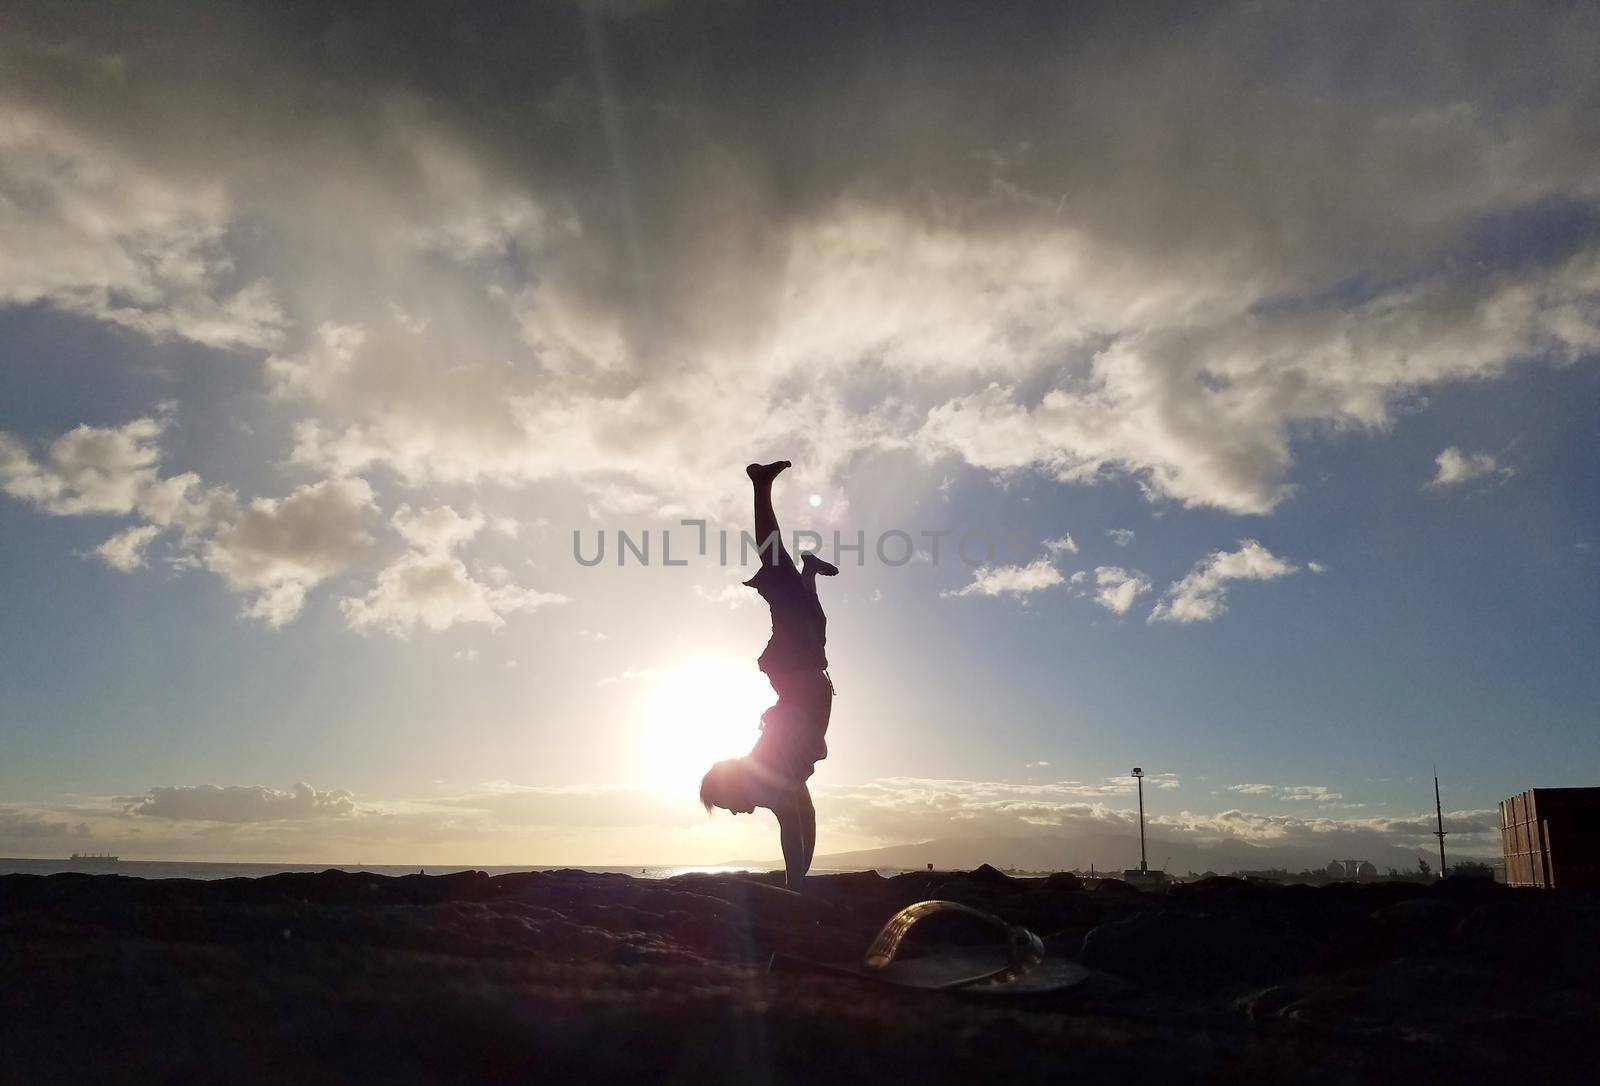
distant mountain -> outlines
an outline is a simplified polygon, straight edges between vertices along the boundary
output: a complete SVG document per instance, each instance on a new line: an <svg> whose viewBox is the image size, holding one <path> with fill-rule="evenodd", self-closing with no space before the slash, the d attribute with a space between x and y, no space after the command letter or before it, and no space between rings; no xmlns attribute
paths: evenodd
<svg viewBox="0 0 1600 1086"><path fill-rule="evenodd" d="M1137 836L1111 834L1069 835L1038 835L1011 837L953 838L816 856L815 868L863 869L872 867L918 869L930 863L940 869L967 870L987 862L996 867L1026 870L1095 869L1114 872L1138 866L1139 845ZM1177 874L1282 868L1292 871L1323 868L1333 859L1370 860L1382 872L1391 867L1401 870L1415 869L1419 855L1436 864L1436 858L1425 851L1388 846L1359 845L1331 840L1325 845L1259 846L1237 841L1202 844L1150 838L1146 844L1150 865Z"/></svg>

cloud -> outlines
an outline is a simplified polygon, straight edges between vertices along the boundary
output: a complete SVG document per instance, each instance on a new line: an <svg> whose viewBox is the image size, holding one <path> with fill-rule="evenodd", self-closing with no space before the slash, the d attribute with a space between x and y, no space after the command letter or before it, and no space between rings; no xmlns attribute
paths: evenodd
<svg viewBox="0 0 1600 1086"><path fill-rule="evenodd" d="M1120 567L1100 566L1095 571L1097 602L1111 612L1119 615L1127 613L1139 595L1150 592L1151 585L1148 579L1137 571L1128 571Z"/></svg>
<svg viewBox="0 0 1600 1086"><path fill-rule="evenodd" d="M144 548L163 530L157 525L146 525L125 530L113 536L96 548L96 552L109 566L122 572L129 572L145 565Z"/></svg>
<svg viewBox="0 0 1600 1086"><path fill-rule="evenodd" d="M1134 530L1123 528L1112 528L1105 531L1106 536L1117 546L1126 547L1134 540L1135 534Z"/></svg>
<svg viewBox="0 0 1600 1086"><path fill-rule="evenodd" d="M977 596L993 597L1007 595L1019 598L1062 584L1065 579L1049 558L1041 558L1027 565L1001 566L980 566L975 570L973 581L960 589L943 591L941 595L946 597Z"/></svg>
<svg viewBox="0 0 1600 1086"><path fill-rule="evenodd" d="M35 461L19 438L0 432L0 489L55 516L136 516L143 522L122 530L96 548L96 554L115 569L129 573L144 566L148 545L171 529L176 532L178 552L167 560L180 569L203 564L237 591L255 596L243 613L278 628L298 616L307 591L369 556L373 541L365 526L376 505L372 488L360 478L330 479L300 486L282 499L258 498L243 507L232 488L209 485L194 471L162 477L160 439L170 423L170 410L116 427L78 426L52 442L44 459ZM507 611L535 606L543 601L506 587L497 604ZM420 523L417 532L441 529Z"/></svg>
<svg viewBox="0 0 1600 1086"><path fill-rule="evenodd" d="M139 515L160 531L144 537L141 547L165 529L176 528L188 546L237 515L237 497L230 488L207 486L193 471L163 478L160 473L160 440L169 425L171 405L165 405L157 415L138 418L119 427L92 427L82 424L53 441L43 462L32 459L23 441L0 431L0 488L54 516Z"/></svg>
<svg viewBox="0 0 1600 1086"><path fill-rule="evenodd" d="M1431 813L1397 817L1335 818L1326 816L1268 815L1231 809L1207 815L1183 812L1177 815L1151 815L1147 821L1165 831L1173 830L1203 841L1241 840L1262 845L1310 845L1327 848L1398 846L1404 848L1433 848L1432 833L1435 825ZM1497 809L1446 812L1445 826L1459 844L1480 853L1493 850L1499 835Z"/></svg>
<svg viewBox="0 0 1600 1086"><path fill-rule="evenodd" d="M1109 777L1103 786L1064 782L1018 784L1000 781L905 778L883 778L856 785L819 786L819 814L843 826L885 841L914 842L938 838L1012 837L1056 831L1137 835L1137 822L1130 779ZM1151 833L1159 839L1200 845L1232 841L1261 845L1297 845L1318 849L1432 846L1432 812L1398 817L1336 817L1326 814L1264 814L1232 808L1210 813L1149 809L1146 818ZM1498 812L1491 810L1446 812L1446 826L1453 838L1474 851L1489 851L1498 845ZM1319 795L1335 795L1325 789L1314 789Z"/></svg>
<svg viewBox="0 0 1600 1086"><path fill-rule="evenodd" d="M45 462L34 462L23 443L9 434L0 433L0 487L13 496L31 503L54 515L128 514L137 507L141 494L158 481L159 439L167 424L164 419L146 416L116 428L78 426L51 443Z"/></svg>
<svg viewBox="0 0 1600 1086"><path fill-rule="evenodd" d="M1485 452L1469 454L1463 454L1458 447L1451 446L1439 453L1435 460L1437 470L1434 478L1427 484L1429 488L1442 489L1459 486L1476 480L1488 478L1502 483L1514 474L1514 470L1500 465L1493 454Z"/></svg>
<svg viewBox="0 0 1600 1086"><path fill-rule="evenodd" d="M90 830L86 821L68 822L37 811L9 807L0 807L0 842L26 841L66 837L81 838L90 836Z"/></svg>
<svg viewBox="0 0 1600 1086"><path fill-rule="evenodd" d="M286 320L273 289L264 279L239 283L227 236L232 217L220 185L124 154L109 142L44 110L27 107L21 95L0 108L0 304L44 304L132 329L158 339L181 338L217 348L265 348L277 343Z"/></svg>
<svg viewBox="0 0 1600 1086"><path fill-rule="evenodd" d="M706 820L691 791L671 793L623 785L528 786L495 780L445 795L437 785L421 797L356 800L347 792L298 785L288 789L206 785L157 788L136 796L84 799L51 807L0 807L0 839L23 856L44 849L76 849L89 837L101 848L148 857L214 857L220 841L236 856L294 862L359 855L378 862L456 863L473 854L482 862L527 863L531 843L538 858L569 862L710 862L738 855L770 855L774 847L769 828ZM814 785L824 838L842 848L943 839L1045 837L1069 846L1075 835L1095 835L1119 855L1138 834L1133 779L1120 776L1087 781L1017 782L950 778L881 778L852 784ZM1287 815L1228 809L1205 814L1175 808L1181 792L1177 778L1168 774L1146 777L1147 821L1154 841L1304 846L1318 856L1362 854L1344 849L1432 848L1433 811L1384 817L1336 817L1337 804L1302 804ZM1487 853L1498 849L1497 810L1446 811L1451 840L1468 852ZM745 833L743 846L762 852L728 852L728 832Z"/></svg>
<svg viewBox="0 0 1600 1086"><path fill-rule="evenodd" d="M204 548L204 563L237 591L256 595L244 613L277 629L298 615L309 589L349 568L369 555L374 542L366 527L376 509L372 488L361 478L327 480L301 486L282 499L255 498L236 521L221 529Z"/></svg>
<svg viewBox="0 0 1600 1086"><path fill-rule="evenodd" d="M1201 561L1183 578L1171 585L1150 616L1150 622L1164 621L1182 624L1213 620L1227 610L1225 600L1228 582L1273 580L1296 572L1299 567L1272 554L1256 540L1241 540L1238 550L1232 552L1216 551Z"/></svg>
<svg viewBox="0 0 1600 1086"><path fill-rule="evenodd" d="M798 40L785 19L758 7L731 19L676 5L611 6L591 21L549 5L493 16L463 5L425 28L375 12L332 17L314 6L150 23L126 13L76 21L44 7L9 19L0 69L0 303L54 307L159 338L181 338L258 360L273 410L293 426L292 460L330 478L384 471L413 484L568 480L696 506L736 488L712 480L750 444L783 444L820 477L845 472L860 453L890 448L1081 483L1130 476L1155 500L1262 514L1293 495L1297 446L1336 432L1381 434L1402 407L1447 382L1498 376L1535 358L1567 363L1600 349L1600 251L1585 230L1542 230L1553 206L1593 215L1594 75L1565 43L1590 40L1595 16L1578 6L1523 20L1487 9L1437 27L1393 13L1330 12L1314 34L1287 9L1221 5L1163 27L1111 8L1088 24L1010 15L966 34L949 6L885 47L870 5L830 9ZM595 33L638 63L602 103L587 61ZM1399 55L1428 54L1428 79L1395 85L1381 52L1349 46L1378 36ZM1558 239L1551 245L1484 250L1489 230ZM468 45L488 39L532 43L513 59ZM229 93L193 95L203 78Z"/></svg>
<svg viewBox="0 0 1600 1086"><path fill-rule="evenodd" d="M486 522L477 509L464 517L447 505L414 512L408 504L400 505L390 523L411 548L379 573L376 585L365 597L345 597L339 602L350 628L360 632L381 631L405 640L420 626L438 632L456 625L476 623L499 629L508 615L566 601L566 597L505 583L486 584L471 577L465 564L452 552L475 538Z"/></svg>
<svg viewBox="0 0 1600 1086"><path fill-rule="evenodd" d="M1068 532L1059 538L1045 541L1042 545L1048 554L1078 554L1079 547Z"/></svg>
<svg viewBox="0 0 1600 1086"><path fill-rule="evenodd" d="M124 800L127 814L155 818L233 823L246 823L341 817L353 814L357 806L350 792L342 790L320 791L302 781L286 791L260 786L221 786L210 784L156 787L143 796Z"/></svg>
<svg viewBox="0 0 1600 1086"><path fill-rule="evenodd" d="M1344 799L1344 795L1325 786L1306 786L1302 785L1282 786L1258 783L1228 785L1227 790L1246 795L1273 798L1290 802L1312 802L1320 804L1336 803Z"/></svg>

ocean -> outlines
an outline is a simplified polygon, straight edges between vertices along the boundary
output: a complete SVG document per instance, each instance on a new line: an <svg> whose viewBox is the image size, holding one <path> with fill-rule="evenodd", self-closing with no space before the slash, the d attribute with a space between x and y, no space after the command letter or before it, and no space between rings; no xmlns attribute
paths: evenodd
<svg viewBox="0 0 1600 1086"><path fill-rule="evenodd" d="M16 873L42 875L66 873L113 874L149 879L215 880L237 878L255 878L289 872L315 872L333 869L349 872L368 872L388 876L399 876L420 873L439 875L460 871L481 870L493 875L517 872L573 869L574 865L536 866L284 864L260 863L188 862L124 860L114 861L0 858L0 875ZM640 867L586 866L578 869L598 873L621 873L640 878L663 878L695 872L715 873L753 870L746 866L713 866Z"/></svg>

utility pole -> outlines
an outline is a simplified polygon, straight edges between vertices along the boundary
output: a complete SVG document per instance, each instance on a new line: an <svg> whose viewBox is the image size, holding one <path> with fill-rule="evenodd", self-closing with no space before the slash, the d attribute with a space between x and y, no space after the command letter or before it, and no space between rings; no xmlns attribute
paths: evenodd
<svg viewBox="0 0 1600 1086"><path fill-rule="evenodd" d="M1133 767L1132 775L1138 783L1139 822L1141 852L1140 873L1148 873L1146 854L1146 849L1143 802L1142 795L1142 781L1144 774L1141 767Z"/></svg>
<svg viewBox="0 0 1600 1086"><path fill-rule="evenodd" d="M1444 830L1442 819L1442 806L1440 801L1439 784L1436 767L1435 766L1434 778L1436 801L1436 807L1437 829L1434 834L1438 838L1439 848L1439 879L1444 878L1446 873L1446 864L1444 839L1448 831Z"/></svg>

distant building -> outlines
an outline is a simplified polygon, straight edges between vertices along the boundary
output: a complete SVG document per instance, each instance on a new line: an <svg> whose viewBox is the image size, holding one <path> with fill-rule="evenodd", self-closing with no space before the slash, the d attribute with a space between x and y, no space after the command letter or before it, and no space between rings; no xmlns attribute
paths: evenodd
<svg viewBox="0 0 1600 1086"><path fill-rule="evenodd" d="M1135 888L1146 891L1156 891L1163 890L1169 887L1171 881L1165 871L1159 870L1153 871L1137 869L1128 869L1123 872L1123 880Z"/></svg>
<svg viewBox="0 0 1600 1086"><path fill-rule="evenodd" d="M1513 886L1567 889L1600 888L1600 788L1531 789L1499 803L1507 885Z"/></svg>

